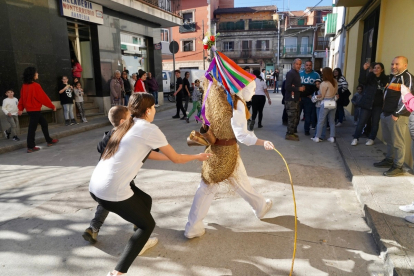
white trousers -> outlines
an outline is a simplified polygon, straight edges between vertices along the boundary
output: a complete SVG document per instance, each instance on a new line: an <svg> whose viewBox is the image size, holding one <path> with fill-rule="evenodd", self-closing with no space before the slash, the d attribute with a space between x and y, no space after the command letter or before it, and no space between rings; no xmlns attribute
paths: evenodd
<svg viewBox="0 0 414 276"><path fill-rule="evenodd" d="M188 217L188 221L185 228L185 235L188 237L196 236L200 234L204 231L204 227L203 220L206 216L216 193L219 185L207 185L202 179L195 195L191 209ZM255 191L251 185L241 158L239 155L238 159L237 166L233 175L228 180L238 194L249 203L252 208L254 213L256 216L262 212L266 205L264 197Z"/></svg>

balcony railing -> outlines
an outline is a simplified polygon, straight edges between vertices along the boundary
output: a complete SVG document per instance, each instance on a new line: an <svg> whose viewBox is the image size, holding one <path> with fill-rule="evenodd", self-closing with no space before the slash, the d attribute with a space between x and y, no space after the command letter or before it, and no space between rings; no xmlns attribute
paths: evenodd
<svg viewBox="0 0 414 276"><path fill-rule="evenodd" d="M181 0L135 0L141 2L146 3L159 8L165 11L175 14L179 15L180 10L181 10L180 6Z"/></svg>
<svg viewBox="0 0 414 276"><path fill-rule="evenodd" d="M225 22L219 23L219 30L222 31L228 31L241 30L245 30L245 21L237 21L235 22Z"/></svg>
<svg viewBox="0 0 414 276"><path fill-rule="evenodd" d="M276 25L277 22L272 20L265 20L263 21L250 21L249 24L249 30L267 30L271 29L275 30L277 28Z"/></svg>
<svg viewBox="0 0 414 276"><path fill-rule="evenodd" d="M179 26L179 31L180 33L195 32L196 30L196 22L191 22L189 23L184 23L184 24Z"/></svg>
<svg viewBox="0 0 414 276"><path fill-rule="evenodd" d="M296 45L292 45L284 46L283 53L283 54L287 56L298 55L312 55L313 53L312 45L310 44L298 44Z"/></svg>

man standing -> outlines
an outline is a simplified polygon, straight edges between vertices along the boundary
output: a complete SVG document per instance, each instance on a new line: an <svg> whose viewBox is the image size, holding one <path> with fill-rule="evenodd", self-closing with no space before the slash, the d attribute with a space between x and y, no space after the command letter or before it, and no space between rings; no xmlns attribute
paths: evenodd
<svg viewBox="0 0 414 276"><path fill-rule="evenodd" d="M273 94L274 93L278 93L278 85L279 71L277 68L273 74L274 82L275 86Z"/></svg>
<svg viewBox="0 0 414 276"><path fill-rule="evenodd" d="M387 143L387 151L386 158L378 163L374 163L375 167L389 168L390 169L382 174L385 176L396 176L404 173L402 168L405 160L405 137L408 121L408 117L410 114L405 107L401 99L401 85L403 84L410 89L411 93L414 93L413 76L407 71L408 63L408 59L403 56L397 56L392 60L391 68L390 83L386 86L384 94L384 102L381 117L381 124L384 141Z"/></svg>
<svg viewBox="0 0 414 276"><path fill-rule="evenodd" d="M288 117L288 121L287 132L285 138L286 140L299 141L299 137L295 133L296 128L298 124L298 119L300 92L305 91L305 87L301 85L301 78L299 73L302 63L301 59L296 58L292 65L292 69L286 74L285 89L286 90L285 97L285 105Z"/></svg>
<svg viewBox="0 0 414 276"><path fill-rule="evenodd" d="M310 128L311 122L316 127L316 109L315 105L311 100L312 96L317 89L315 83L316 80L320 78L319 74L315 72L312 68L313 64L309 59L305 63L305 70L300 72L301 82L305 87L305 91L301 93L301 102L304 113L305 121L304 125L305 135L308 136L310 135Z"/></svg>
<svg viewBox="0 0 414 276"><path fill-rule="evenodd" d="M182 111L183 115L182 120L185 120L186 116L187 116L182 103L184 93L183 92L183 81L181 77L180 76L180 70L175 70L176 82L176 90L174 94L175 97L176 95L176 105L177 111L176 115L171 118L177 119L175 118L180 118L179 114L180 110Z"/></svg>

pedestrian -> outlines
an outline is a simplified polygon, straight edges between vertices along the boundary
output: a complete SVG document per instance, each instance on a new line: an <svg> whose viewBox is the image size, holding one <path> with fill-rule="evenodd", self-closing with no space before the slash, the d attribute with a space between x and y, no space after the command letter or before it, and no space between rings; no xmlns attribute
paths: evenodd
<svg viewBox="0 0 414 276"><path fill-rule="evenodd" d="M252 105L251 99L250 101L246 102L246 106L249 112L250 112L250 109ZM250 67L249 66L245 66L243 69L250 74L251 74L250 69ZM251 119L249 117L248 122L249 125Z"/></svg>
<svg viewBox="0 0 414 276"><path fill-rule="evenodd" d="M193 107L191 111L189 113L187 117L186 122L189 123L189 120L194 112L197 110L198 111L197 115L198 117L201 111L201 103L202 99L201 98L203 93L201 92L203 91L201 87L200 86L200 80L196 79L195 81L195 85L192 96Z"/></svg>
<svg viewBox="0 0 414 276"><path fill-rule="evenodd" d="M338 92L338 84L334 78L333 73L331 68L325 67L323 70L323 81L320 86L320 94L316 97L321 100L321 104L319 112L319 117L318 121L316 134L314 138L310 138L315 142L321 142L320 138L322 134L323 127L324 127L327 119L329 120L330 128L330 136L327 140L332 143L335 142L335 124L336 104L336 100L335 98Z"/></svg>
<svg viewBox="0 0 414 276"><path fill-rule="evenodd" d="M59 90L60 100L63 110L65 120L65 124L66 126L78 124L74 116L73 108L74 92L73 86L71 86L68 82L68 77L66 76L62 76L62 81L59 85L58 88Z"/></svg>
<svg viewBox="0 0 414 276"><path fill-rule="evenodd" d="M285 126L289 125L288 124L288 116L286 111L285 98L286 91L285 86L285 79L282 83L281 91L282 97L282 102L281 102L284 107L283 111L282 120L282 124Z"/></svg>
<svg viewBox="0 0 414 276"><path fill-rule="evenodd" d="M177 119L175 118L180 118L180 110L183 114L183 117L180 119L185 120L187 116L187 115L182 103L184 94L183 89L183 81L181 77L180 76L181 73L180 70L175 70L176 82L176 87L175 85L176 92L175 90L174 95L176 98L176 109L177 107L176 115L171 118Z"/></svg>
<svg viewBox="0 0 414 276"><path fill-rule="evenodd" d="M135 186L131 187L130 183L140 170L146 157L151 158L152 149L159 148L163 154L156 155L155 160L170 160L175 163L185 163L195 160L206 161L211 155L203 153L195 155L178 154L168 143L167 139L158 127L152 124L156 112L154 97L147 93L136 93L131 95L128 108L131 115L124 123L120 125L110 138L101 159L94 170L90 180L89 189L92 198L105 209L118 215L127 221L133 223L138 228L128 242L114 270L107 275L121 275L127 272L132 263L145 246L155 226L155 222L150 212L152 203L151 197ZM157 239L153 239L155 244Z"/></svg>
<svg viewBox="0 0 414 276"><path fill-rule="evenodd" d="M131 89L132 91L135 86L135 84L137 80L137 73L133 73L131 76L131 78L129 80Z"/></svg>
<svg viewBox="0 0 414 276"><path fill-rule="evenodd" d="M317 90L315 83L316 80L320 78L319 74L313 70L313 64L311 60L307 60L305 63L305 70L300 72L301 82L304 87L305 87L305 91L301 93L301 104L303 108L305 120L304 127L305 135L308 136L310 135L310 130L311 126L316 127L316 109L315 104L311 101L312 96Z"/></svg>
<svg viewBox="0 0 414 276"><path fill-rule="evenodd" d="M18 111L18 99L14 97L14 91L12 90L7 90L5 94L7 97L3 100L2 109L2 110L6 116L7 120L10 125L9 129L4 130L5 136L8 140L10 137L11 134L12 136L13 141L20 141L20 140L17 135L17 132L19 128Z"/></svg>
<svg viewBox="0 0 414 276"><path fill-rule="evenodd" d="M138 93L147 92L148 90L146 88L144 81L146 81L147 77L147 75L146 71L140 70L138 74L138 78L135 84L134 91L134 93Z"/></svg>
<svg viewBox="0 0 414 276"><path fill-rule="evenodd" d="M320 88L321 81L322 80L318 79L316 80L315 81L315 85L318 91L315 92L311 99L313 103L315 103L316 110L317 122L319 119L319 114L322 100L318 98L318 95L321 95ZM322 141L326 139L327 122L323 126L321 135L320 135L319 139ZM315 137L315 136L313 137L314 139ZM314 134L316 135L316 133Z"/></svg>
<svg viewBox="0 0 414 276"><path fill-rule="evenodd" d="M189 110L188 109L188 105L189 99L191 97L190 88L190 81L189 83L190 72L185 72L185 78L183 80L183 89L185 105L184 106L185 111Z"/></svg>
<svg viewBox="0 0 414 276"><path fill-rule="evenodd" d="M359 77L359 83L364 85L361 98L358 100L357 104L360 109L359 119L355 131L351 145L354 146L358 144L358 141L369 122L371 122L371 129L366 142L367 147L373 145L378 131L382 109L384 102L384 89L390 78L384 73L384 65L381 63L375 63L371 73L370 63L365 63Z"/></svg>
<svg viewBox="0 0 414 276"><path fill-rule="evenodd" d="M155 107L159 107L158 100L158 88L159 90L158 84L156 80L155 76L153 76L151 72L148 72L148 77L146 81L147 81L148 86L150 94L151 94L154 96L155 102Z"/></svg>
<svg viewBox="0 0 414 276"><path fill-rule="evenodd" d="M80 83L79 81L74 89L75 101L75 103L80 113L82 122L85 123L87 122L84 105L84 98L83 100L84 92Z"/></svg>
<svg viewBox="0 0 414 276"><path fill-rule="evenodd" d="M269 105L271 105L271 101L267 88L265 81L262 78L259 70L254 70L253 74L257 77L256 78L255 80L256 86L255 93L252 98L252 110L253 112L249 126L248 126L250 131L253 131L257 114L258 116L258 128L262 128L263 127L262 122L263 115L263 111L266 101L266 97L268 100Z"/></svg>
<svg viewBox="0 0 414 276"><path fill-rule="evenodd" d="M81 81L79 81L79 78L75 77L74 77L73 80L73 85L71 86L76 87L76 84Z"/></svg>
<svg viewBox="0 0 414 276"><path fill-rule="evenodd" d="M287 132L285 138L287 140L295 141L299 141L299 138L297 134L297 128L299 117L300 93L305 91L305 87L301 83L301 78L299 73L302 63L301 59L298 58L293 61L292 68L286 75L285 90L286 88L285 97L285 104L286 110L288 117L288 121Z"/></svg>
<svg viewBox="0 0 414 276"><path fill-rule="evenodd" d="M112 79L110 83L110 92L111 104L112 106L119 105L123 105L123 94L122 96L124 89L124 82L121 78L121 73L118 69L114 72L114 76Z"/></svg>
<svg viewBox="0 0 414 276"><path fill-rule="evenodd" d="M349 103L349 98L350 94L348 90L348 83L344 76L343 77L342 72L340 68L335 68L333 72L335 80L337 81L338 85L338 92L339 98L337 102L336 114L335 117L336 125L337 127L341 126L344 120L345 115L344 106L348 105Z"/></svg>
<svg viewBox="0 0 414 276"><path fill-rule="evenodd" d="M79 82L81 78L81 74L83 70L77 58L75 56L71 58L72 70L72 75L73 79L77 78Z"/></svg>
<svg viewBox="0 0 414 276"><path fill-rule="evenodd" d="M357 91L353 97L352 96L351 102L353 103L354 107L354 124L355 126L359 123L358 122L360 115L361 109L358 104L362 96L363 87L362 85L358 85L356 91L357 89Z"/></svg>
<svg viewBox="0 0 414 276"><path fill-rule="evenodd" d="M56 112L56 108L41 87L37 82L39 76L35 67L28 67L24 70L23 77L23 84L20 93L20 97L18 105L18 116L22 115L24 108L29 116L29 122L27 138L27 154L41 149L35 145L35 135L38 124L41 124L42 131L48 146L51 146L59 141L58 139L52 139L49 135L48 124L41 112L42 105L44 105Z"/></svg>
<svg viewBox="0 0 414 276"><path fill-rule="evenodd" d="M266 78L266 70L264 69L262 69L260 75L264 81Z"/></svg>
<svg viewBox="0 0 414 276"><path fill-rule="evenodd" d="M409 117L409 121L408 126L411 138L412 139L411 144L412 157L414 158L414 94L413 96L412 88L408 87L403 84L401 86L401 97L407 111L411 113ZM402 206L399 207L399 209L405 212L414 213L414 201L413 203L408 205ZM414 223L414 215L410 215L405 217L405 220L411 223Z"/></svg>
<svg viewBox="0 0 414 276"><path fill-rule="evenodd" d="M131 86L131 84L130 80L128 76L128 71L126 70L125 69L122 73L122 80L123 82L125 95L124 100L124 105L127 106L128 106L129 99L132 93L132 87L134 87L135 86Z"/></svg>
<svg viewBox="0 0 414 276"><path fill-rule="evenodd" d="M274 84L274 92L272 93L279 93L278 87L279 71L277 68L273 74ZM283 84L282 87L283 89Z"/></svg>
<svg viewBox="0 0 414 276"><path fill-rule="evenodd" d="M381 126L383 138L387 145L387 151L385 159L374 164L375 167L386 168L390 169L382 174L385 176L397 176L404 173L403 166L405 158L405 136L407 128L409 112L405 107L401 100L401 85L403 84L410 88L411 92L414 92L413 75L409 73L407 69L408 65L408 59L403 56L396 56L391 63L391 79L385 88L384 93L384 99L381 117Z"/></svg>

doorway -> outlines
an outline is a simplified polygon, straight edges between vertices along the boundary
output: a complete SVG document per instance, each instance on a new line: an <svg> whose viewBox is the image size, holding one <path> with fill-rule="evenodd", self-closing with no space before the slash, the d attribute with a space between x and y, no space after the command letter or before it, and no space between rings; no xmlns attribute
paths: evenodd
<svg viewBox="0 0 414 276"><path fill-rule="evenodd" d="M361 68L365 62L374 62L376 57L376 53L378 33L379 18L380 12L380 7L378 7L365 19L364 23L363 42L362 46L361 63Z"/></svg>

